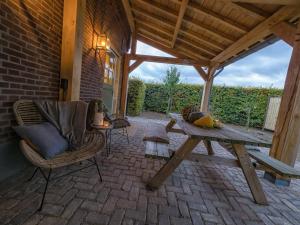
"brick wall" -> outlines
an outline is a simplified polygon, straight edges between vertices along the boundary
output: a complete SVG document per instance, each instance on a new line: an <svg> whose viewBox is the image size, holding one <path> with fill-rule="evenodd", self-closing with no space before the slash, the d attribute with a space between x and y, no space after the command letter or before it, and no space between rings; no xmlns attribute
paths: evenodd
<svg viewBox="0 0 300 225"><path fill-rule="evenodd" d="M63 9L63 0L26 0L22 1L18 0L1 0L0 3L0 143L6 142L14 138L15 136L10 127L14 124L14 117L12 113L12 103L21 98L30 99L42 98L45 99L58 99L61 44L62 23Z"/></svg>
<svg viewBox="0 0 300 225"><path fill-rule="evenodd" d="M86 101L96 98L101 98L101 91L103 83L103 63L101 63L101 58L103 61L103 56L95 55L95 51L93 48L93 35L95 30L98 33L104 32L107 34L115 48L114 50L121 54L125 53L127 50L129 45L130 31L121 1L117 0L97 0L87 0L87 10L85 14L85 28L83 48L83 58L81 82L80 99ZM101 23L103 19L105 22Z"/></svg>

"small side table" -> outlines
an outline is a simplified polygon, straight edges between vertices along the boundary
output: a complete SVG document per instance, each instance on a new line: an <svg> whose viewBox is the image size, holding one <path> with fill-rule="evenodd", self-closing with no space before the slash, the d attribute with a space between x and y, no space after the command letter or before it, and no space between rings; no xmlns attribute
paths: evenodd
<svg viewBox="0 0 300 225"><path fill-rule="evenodd" d="M105 131L106 147L107 155L108 157L111 152L111 134L113 127L113 125L109 123L108 125L96 125L92 124L91 127L95 128L93 129L101 130Z"/></svg>

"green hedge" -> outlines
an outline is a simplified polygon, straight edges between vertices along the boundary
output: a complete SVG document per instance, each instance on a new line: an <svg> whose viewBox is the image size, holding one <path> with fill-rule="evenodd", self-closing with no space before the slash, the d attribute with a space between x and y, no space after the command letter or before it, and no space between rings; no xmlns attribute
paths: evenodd
<svg viewBox="0 0 300 225"><path fill-rule="evenodd" d="M245 126L247 123L248 116L250 110L250 127L262 127L264 120L269 96L278 96L282 95L282 90L279 89L253 88L229 87L223 86L213 86L210 102L210 109L213 115L218 118L223 122ZM160 112L165 113L167 108L167 103L168 99L166 91L163 84L155 84L147 83L146 86L144 109L148 111ZM176 111L180 112L182 108L188 105L199 105L201 100L203 87L199 85L179 84L176 88L174 99Z"/></svg>
<svg viewBox="0 0 300 225"><path fill-rule="evenodd" d="M128 90L127 105L127 114L131 116L139 116L143 108L145 95L145 88L146 88L144 84L141 80L137 79L130 79L129 82Z"/></svg>

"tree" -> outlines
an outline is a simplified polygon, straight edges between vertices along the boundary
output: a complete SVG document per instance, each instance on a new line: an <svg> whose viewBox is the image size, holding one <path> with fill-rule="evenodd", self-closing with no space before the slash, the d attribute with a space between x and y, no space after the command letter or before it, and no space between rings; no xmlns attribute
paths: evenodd
<svg viewBox="0 0 300 225"><path fill-rule="evenodd" d="M179 84L180 78L180 73L177 68L178 67L172 66L166 71L166 75L164 79L163 80L165 86L167 91L168 97L168 101L167 114L172 109L173 103L173 96L176 85Z"/></svg>

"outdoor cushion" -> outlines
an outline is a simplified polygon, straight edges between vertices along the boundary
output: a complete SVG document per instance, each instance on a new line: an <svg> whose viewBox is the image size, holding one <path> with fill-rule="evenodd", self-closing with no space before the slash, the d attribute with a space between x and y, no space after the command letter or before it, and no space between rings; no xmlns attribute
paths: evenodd
<svg viewBox="0 0 300 225"><path fill-rule="evenodd" d="M13 128L19 136L35 148L35 150L41 154L45 159L50 159L61 153L65 152L68 148L68 144L67 140L62 137L57 129L53 125L48 122L44 122L44 123L26 126L18 126Z"/></svg>
<svg viewBox="0 0 300 225"><path fill-rule="evenodd" d="M194 122L193 124L200 127L213 128L214 124L213 118L210 115L206 115L195 121Z"/></svg>
<svg viewBox="0 0 300 225"><path fill-rule="evenodd" d="M150 141L164 143L169 144L169 139L166 130L165 126L161 124L155 123L151 124L150 123L145 132L145 137L144 135L143 141Z"/></svg>
<svg viewBox="0 0 300 225"><path fill-rule="evenodd" d="M200 112L191 112L188 117L188 122L192 123L197 120L204 116L204 113Z"/></svg>

